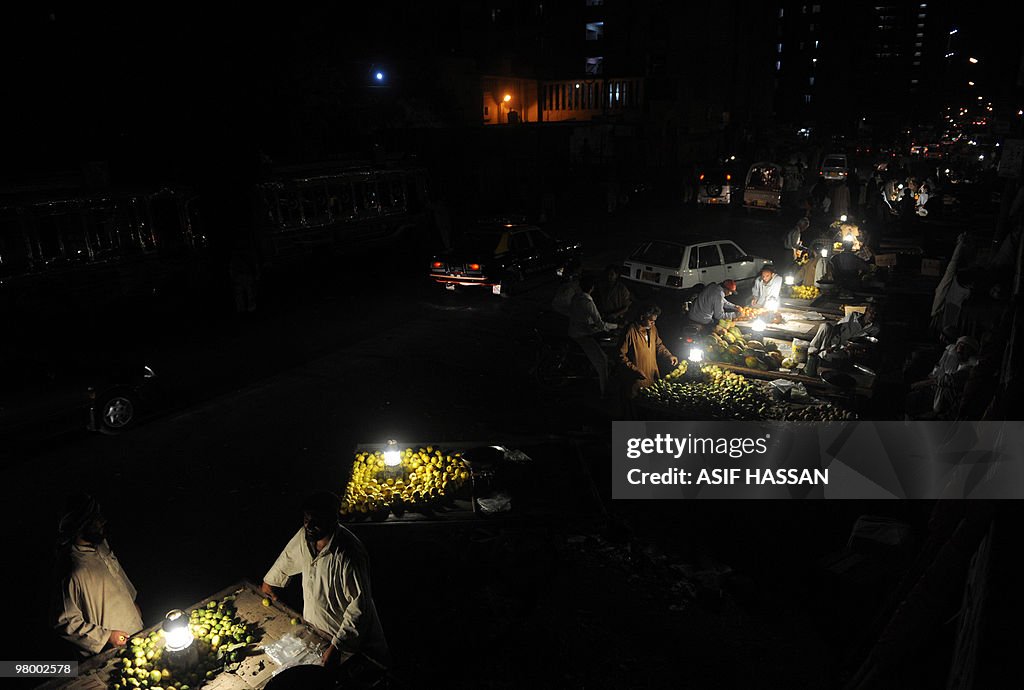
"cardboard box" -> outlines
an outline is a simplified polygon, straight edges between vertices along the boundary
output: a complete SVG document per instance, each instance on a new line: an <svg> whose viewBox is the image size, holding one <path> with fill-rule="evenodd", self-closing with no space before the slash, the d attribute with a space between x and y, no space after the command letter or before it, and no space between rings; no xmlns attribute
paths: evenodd
<svg viewBox="0 0 1024 690"><path fill-rule="evenodd" d="M893 253L889 254L876 254L874 258L875 265L879 267L895 267L897 264L897 254Z"/></svg>
<svg viewBox="0 0 1024 690"><path fill-rule="evenodd" d="M921 275L937 277L941 276L943 271L943 261L939 259L922 259L921 264Z"/></svg>

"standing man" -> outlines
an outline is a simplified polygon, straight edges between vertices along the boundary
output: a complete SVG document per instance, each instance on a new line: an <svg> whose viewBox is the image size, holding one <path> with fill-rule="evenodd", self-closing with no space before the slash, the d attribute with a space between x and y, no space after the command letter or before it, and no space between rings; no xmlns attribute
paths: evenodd
<svg viewBox="0 0 1024 690"><path fill-rule="evenodd" d="M756 308L767 308L767 304L769 300L779 301L783 284L783 278L775 273L773 266L767 264L762 267L758 278L754 282L752 289L752 299L750 306Z"/></svg>
<svg viewBox="0 0 1024 690"><path fill-rule="evenodd" d="M720 283L712 283L705 287L696 299L690 309L688 318L694 324L704 327L727 317L725 315L737 312L737 306L725 299L736 292L737 287L734 280L728 279Z"/></svg>
<svg viewBox="0 0 1024 690"><path fill-rule="evenodd" d="M631 400L636 397L640 389L650 385L661 376L657 360L659 354L669 359L672 366L678 365L678 359L664 344L658 333L656 322L662 310L656 305L650 305L642 310L624 334L619 349L620 363L632 376L628 383L627 398Z"/></svg>
<svg viewBox="0 0 1024 690"><path fill-rule="evenodd" d="M307 497L302 504L303 526L291 539L264 578L261 590L272 599L277 599L276 589L286 586L292 576L302 575L303 617L332 641L321 658L325 666L338 664L357 650L383 664L389 664L389 651L371 593L368 558L365 548L358 538L339 523L340 499L331 492L320 492Z"/></svg>
<svg viewBox="0 0 1024 690"><path fill-rule="evenodd" d="M607 357L593 336L616 329L616 324L604 321L592 297L596 283L592 275L583 275L579 281L580 290L574 297L570 308L568 334L581 348L585 353L598 375L601 395L605 395L608 376L608 364Z"/></svg>
<svg viewBox="0 0 1024 690"><path fill-rule="evenodd" d="M58 528L57 587L55 602L54 629L60 637L78 647L83 656L94 655L108 648L125 646L129 637L144 628L141 613L135 602L136 590L122 568L106 540L106 520L97 501L86 493L69 497Z"/></svg>

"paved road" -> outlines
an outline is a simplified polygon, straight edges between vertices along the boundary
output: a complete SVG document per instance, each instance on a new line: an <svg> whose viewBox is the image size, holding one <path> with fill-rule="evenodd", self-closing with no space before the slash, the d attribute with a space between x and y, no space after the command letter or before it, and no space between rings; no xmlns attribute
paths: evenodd
<svg viewBox="0 0 1024 690"><path fill-rule="evenodd" d="M147 347L172 392L177 407L119 436L76 434L7 461L3 471L1 516L10 531L9 552L28 566L8 568L9 614L30 632L13 641L8 657L34 658L44 648L47 589L44 585L62 496L84 488L100 496L110 517L113 544L138 587L147 622L246 576L257 581L298 523L297 502L312 489L342 490L354 445L388 438L504 441L532 449L547 476L576 472L582 456L605 496L609 421L585 387L558 398L541 393L526 375L530 328L555 289L551 282L509 298L439 290L414 274L381 281L366 270L288 283L269 293L258 315L249 320L184 322L150 332ZM542 540L497 542L511 561L485 549L478 560L457 559L446 539L382 537L369 533L382 614L408 670L432 662L434 652L419 649L417 639L445 609L423 603L445 592L461 601L456 608L470 619L445 623L440 630L458 631L483 668L509 656L468 642L479 626L491 626L481 640L508 645L507 635L524 634L530 621L558 625L562 589L548 587L551 570L561 564L579 570L589 551L566 555L559 539L577 528L568 521L546 531ZM782 219L669 207L643 209L569 229L586 243L588 268L618 262L640 238L698 233L731 238L751 253L781 258ZM656 596L621 620L638 628L668 605ZM488 558L506 567L498 587L469 594L478 583L463 578L488 578ZM641 527L640 538L672 544L690 555L709 544L687 546L671 534ZM816 644L802 613L782 623L788 636ZM615 568L590 579L591 595L622 584ZM619 670L628 677L645 665L639 647ZM755 622L767 636L777 633L767 612ZM587 481L579 477L569 490L592 497ZM430 555L439 550L459 565L449 569ZM731 637L720 634L718 656L730 653ZM795 658L800 652L787 642L786 648L765 651ZM814 687L816 667L807 667L806 687ZM455 685L473 686L473 678L456 678ZM685 615L671 623L689 630ZM736 673L749 684L758 676ZM576 651L583 660L589 652L585 645Z"/></svg>

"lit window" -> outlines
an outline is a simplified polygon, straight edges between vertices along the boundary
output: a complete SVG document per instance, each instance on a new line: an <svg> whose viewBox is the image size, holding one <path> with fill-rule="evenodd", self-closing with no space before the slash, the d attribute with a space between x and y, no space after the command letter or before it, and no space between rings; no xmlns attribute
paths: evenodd
<svg viewBox="0 0 1024 690"><path fill-rule="evenodd" d="M810 104L811 102L812 97L809 93L804 95L804 100L805 104Z"/></svg>
<svg viewBox="0 0 1024 690"><path fill-rule="evenodd" d="M781 61L776 61L775 66L776 71L782 70L781 69Z"/></svg>
<svg viewBox="0 0 1024 690"><path fill-rule="evenodd" d="M604 34L604 22L586 23L586 40L590 41L594 41L602 39Z"/></svg>
<svg viewBox="0 0 1024 690"><path fill-rule="evenodd" d="M814 86L815 82L815 76L814 78L813 76L809 78L809 84L810 86Z"/></svg>
<svg viewBox="0 0 1024 690"><path fill-rule="evenodd" d="M782 43L778 43L777 46L777 53L781 53L783 49L783 45Z"/></svg>
<svg viewBox="0 0 1024 690"><path fill-rule="evenodd" d="M585 63L585 73L589 75L599 75L603 73L603 57L599 56L595 57L587 57Z"/></svg>

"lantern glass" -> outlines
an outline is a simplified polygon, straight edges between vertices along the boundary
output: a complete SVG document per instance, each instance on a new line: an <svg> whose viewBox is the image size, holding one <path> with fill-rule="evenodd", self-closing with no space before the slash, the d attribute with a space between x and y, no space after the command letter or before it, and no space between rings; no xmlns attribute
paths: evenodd
<svg viewBox="0 0 1024 690"><path fill-rule="evenodd" d="M176 609L166 614L162 627L165 639L165 646L168 651L174 652L183 650L189 647L194 639L189 626L189 618L182 610Z"/></svg>
<svg viewBox="0 0 1024 690"><path fill-rule="evenodd" d="M699 347L695 347L690 349L688 358L690 362L698 363L703 360L704 353Z"/></svg>
<svg viewBox="0 0 1024 690"><path fill-rule="evenodd" d="M398 448L397 441L393 440L388 440L383 456L385 465L389 467L394 467L401 464L401 454Z"/></svg>
<svg viewBox="0 0 1024 690"><path fill-rule="evenodd" d="M792 286L795 284L795 280L794 276L790 275L786 275L784 278L784 282L786 286Z"/></svg>

